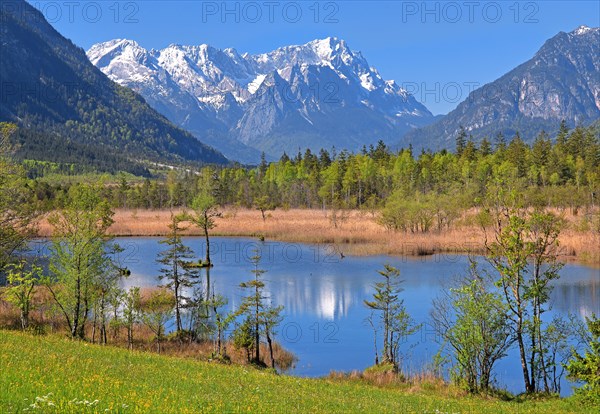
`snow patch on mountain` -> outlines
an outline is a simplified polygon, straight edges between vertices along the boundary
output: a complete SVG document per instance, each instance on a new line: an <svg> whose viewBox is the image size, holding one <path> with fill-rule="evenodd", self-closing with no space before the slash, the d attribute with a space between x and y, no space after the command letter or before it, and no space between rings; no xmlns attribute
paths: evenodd
<svg viewBox="0 0 600 414"><path fill-rule="evenodd" d="M248 84L248 91L252 94L254 94L262 84L264 81L266 77L266 75L262 74L257 76L256 77L253 81Z"/></svg>
<svg viewBox="0 0 600 414"><path fill-rule="evenodd" d="M596 31L600 30L599 28L591 28L587 26L583 25L581 25L571 33L575 35L584 35L592 31L596 30Z"/></svg>

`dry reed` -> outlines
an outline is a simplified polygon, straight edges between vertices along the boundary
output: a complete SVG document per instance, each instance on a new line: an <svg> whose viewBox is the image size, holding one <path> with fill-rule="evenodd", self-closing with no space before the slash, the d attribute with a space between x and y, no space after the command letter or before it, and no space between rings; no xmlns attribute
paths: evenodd
<svg viewBox="0 0 600 414"><path fill-rule="evenodd" d="M424 233L406 233L389 231L379 224L375 215L361 211L335 212L327 210L277 210L270 213L264 222L259 211L251 210L225 209L222 218L217 219L217 226L213 231L213 236L236 236L255 237L286 242L326 244L339 253L355 255L375 255L380 254L414 256L463 253L480 254L485 251L482 229L473 223L474 210L469 212L449 229ZM561 259L565 261L574 261L600 268L600 232L580 226L582 218L563 212L567 225L560 237ZM163 210L117 210L114 217L115 222L110 229L111 234L117 236L162 236L167 233L171 212ZM42 219L39 226L39 235L45 237L51 235L51 227L46 220ZM186 232L189 235L201 235L200 229L190 226Z"/></svg>

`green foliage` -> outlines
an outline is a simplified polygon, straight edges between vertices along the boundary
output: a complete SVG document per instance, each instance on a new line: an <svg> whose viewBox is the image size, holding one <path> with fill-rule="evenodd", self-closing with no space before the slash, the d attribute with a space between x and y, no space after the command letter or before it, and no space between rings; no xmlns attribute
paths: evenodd
<svg viewBox="0 0 600 414"><path fill-rule="evenodd" d="M453 222L459 217L462 210L470 205L465 198L468 198L468 194L438 194L418 195L414 198L410 198L402 191L396 191L387 200L384 207L381 212L380 223L390 230L416 233L420 232L425 233L429 232L434 229L440 231L450 227Z"/></svg>
<svg viewBox="0 0 600 414"><path fill-rule="evenodd" d="M568 371L568 378L574 381L579 381L585 384L575 391L577 396L590 405L598 407L600 404L600 319L594 314L590 317L586 317L588 332L586 340L587 348L583 355L573 350L572 357L565 366Z"/></svg>
<svg viewBox="0 0 600 414"><path fill-rule="evenodd" d="M550 392L549 370L545 352L545 340L543 334L543 317L552 287L551 282L559 277L559 272L563 265L558 259L558 237L562 224L559 218L550 213L525 207L518 191L510 188L506 190L502 186L496 188L496 196L488 201L488 207L493 221L493 236L486 235L486 245L488 252L488 260L498 274L497 285L501 290L519 349L525 389L529 393L540 391Z"/></svg>
<svg viewBox="0 0 600 414"><path fill-rule="evenodd" d="M406 311L403 301L399 296L403 289L400 287L399 270L388 264L384 264L384 269L378 272L384 281L374 283L375 292L373 295L373 300L365 300L364 302L367 307L379 314L378 320L370 319L377 338L378 327L383 330L383 347L381 360L378 359L378 353L376 349L376 365L381 364L392 364L397 371L400 367L401 361L400 345L407 340L406 339L420 328L420 325L416 325L410 316Z"/></svg>
<svg viewBox="0 0 600 414"><path fill-rule="evenodd" d="M364 374L376 374L397 373L397 368L394 364L390 363L381 362L381 363L368 367L364 370Z"/></svg>
<svg viewBox="0 0 600 414"><path fill-rule="evenodd" d="M109 239L106 232L112 223L113 214L108 204L100 199L98 186L80 186L71 188L67 207L51 215L49 221L54 228L51 248L50 275L45 282L68 326L72 337L84 338L86 323L99 290L105 288L116 280L115 273L118 271L109 254Z"/></svg>
<svg viewBox="0 0 600 414"><path fill-rule="evenodd" d="M39 284L43 269L35 264L29 265L24 261L8 266L7 285L4 289L4 298L13 305L20 311L21 330L27 330L29 327L29 315L33 308L33 295L35 287Z"/></svg>
<svg viewBox="0 0 600 414"><path fill-rule="evenodd" d="M549 382L549 388L552 393L560 394L561 390L561 380L564 375L566 363L576 349L571 345L577 341L578 333L586 330L583 323L576 315L570 315L568 319L557 316L546 326L543 332L544 344L544 349L543 349L547 375L545 380ZM544 378L539 378L538 381L544 381Z"/></svg>
<svg viewBox="0 0 600 414"><path fill-rule="evenodd" d="M243 321L237 324L233 332L231 337L233 344L236 349L244 349L246 352L247 361L251 361L251 355L254 349L255 345L255 337L256 335L255 326L248 315Z"/></svg>
<svg viewBox="0 0 600 414"><path fill-rule="evenodd" d="M28 239L32 236L34 221L38 214L32 191L27 182L24 169L10 160L9 156L10 150L9 141L16 130L15 124L0 122L0 272L13 260L13 253L24 248Z"/></svg>
<svg viewBox="0 0 600 414"><path fill-rule="evenodd" d="M507 313L508 309L502 300L502 296L492 288L490 281L481 275L474 261L472 261L470 274L458 288L451 289L447 297L434 302L434 310L432 314L436 329L440 334L445 344L450 347L449 353L457 365L452 373L453 380L471 393L484 392L491 390L492 384L492 374L494 365L505 356L512 343L512 337Z"/></svg>
<svg viewBox="0 0 600 414"><path fill-rule="evenodd" d="M272 202L270 197L267 195L263 195L254 200L254 204L255 208L260 211L264 222L265 220L266 222L266 212L268 211L275 210L275 203Z"/></svg>
<svg viewBox="0 0 600 414"><path fill-rule="evenodd" d="M131 350L133 346L133 335L134 327L141 319L141 302L140 287L132 287L121 296L122 314L122 325L126 327L127 331L128 347Z"/></svg>
<svg viewBox="0 0 600 414"><path fill-rule="evenodd" d="M10 141L15 145L14 159L22 162L27 171L27 175L31 178L46 177L55 174L66 176L96 172L116 174L120 172L126 172L136 176L148 177L151 175L148 163L133 160L125 154L100 143L91 141L82 142L74 137L69 139L57 134L42 131L20 128Z"/></svg>
<svg viewBox="0 0 600 414"><path fill-rule="evenodd" d="M144 323L155 335L155 339L157 346L157 352L161 353L161 344L165 336L165 324L172 318L174 309L176 305L176 299L173 293L168 289L164 288L160 288L152 291L146 299L141 301L141 318Z"/></svg>
<svg viewBox="0 0 600 414"><path fill-rule="evenodd" d="M207 307L211 310L214 317L215 334L214 349L214 356L220 360L227 359L227 352L225 348L225 332L231 324L235 317L235 313L222 313L222 308L228 304L228 299L221 295L215 295L214 292L207 301Z"/></svg>

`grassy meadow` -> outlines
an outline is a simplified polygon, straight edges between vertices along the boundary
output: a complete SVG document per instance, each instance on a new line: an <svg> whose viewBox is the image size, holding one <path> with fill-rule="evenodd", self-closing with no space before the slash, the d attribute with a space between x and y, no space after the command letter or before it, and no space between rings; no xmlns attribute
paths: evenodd
<svg viewBox="0 0 600 414"><path fill-rule="evenodd" d="M57 336L34 336L0 329L0 413L38 412L43 413L299 413L508 413L584 413L593 411L580 405L573 399L553 399L534 401L503 401L490 397L469 396L451 387L425 381L401 384L376 386L356 377L334 376L327 379L307 379L276 375L268 371L260 371L250 367L224 365L76 342Z"/></svg>

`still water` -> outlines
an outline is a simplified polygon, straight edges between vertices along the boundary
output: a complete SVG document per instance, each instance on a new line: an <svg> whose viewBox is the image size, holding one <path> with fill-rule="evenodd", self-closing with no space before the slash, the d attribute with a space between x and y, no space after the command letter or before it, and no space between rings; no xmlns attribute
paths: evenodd
<svg viewBox="0 0 600 414"><path fill-rule="evenodd" d="M320 246L274 242L263 243L253 239L237 238L213 238L211 244L213 267L210 272L211 290L228 297L230 310L239 306L243 293L239 284L252 278L250 258L258 248L262 255L261 268L268 271L262 276L273 305L284 305L284 319L278 331L278 341L298 357L298 362L290 374L302 376L325 376L332 370L341 371L362 370L374 363L373 332L365 320L370 312L362 302L373 294L373 285L380 277L377 272L386 262L400 269L403 289L402 297L408 311L417 323L423 323L422 329L407 339L402 348L405 355L404 369L416 373L426 368L439 348L439 341L430 325L431 302L450 287L456 277L468 271L468 257L458 255L437 255L420 258L383 256L353 257L346 254L344 258L334 246ZM571 313L583 318L593 312L600 313L600 275L598 270L570 263L564 267L551 295L552 310L544 315L548 322L554 314L567 315ZM124 281L124 287L150 287L158 285L159 265L155 262L158 252L164 249L157 238L121 238L116 240L125 250L119 257L120 262L131 270L131 276ZM495 372L497 383L513 392L522 392L522 376L516 350L512 350L509 356L499 363ZM184 242L200 256L204 257L204 243L202 238L186 238ZM570 394L571 385L564 381L563 394Z"/></svg>

